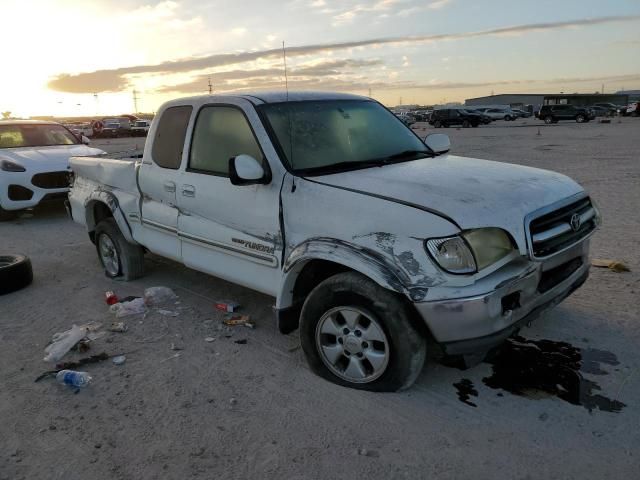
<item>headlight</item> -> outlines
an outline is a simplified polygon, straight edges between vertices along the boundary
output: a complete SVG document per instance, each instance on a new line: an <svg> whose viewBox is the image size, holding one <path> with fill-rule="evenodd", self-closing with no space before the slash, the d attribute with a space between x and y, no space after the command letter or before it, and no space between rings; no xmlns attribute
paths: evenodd
<svg viewBox="0 0 640 480"><path fill-rule="evenodd" d="M474 273L495 263L511 253L514 249L510 237L505 231L498 228L483 228L466 231L459 236L427 240L426 246L429 253L443 270L456 274L467 274Z"/></svg>
<svg viewBox="0 0 640 480"><path fill-rule="evenodd" d="M431 239L426 242L428 251L441 268L451 273L458 274L462 274L473 273L477 270L475 261L472 253L465 241L460 237L449 237L451 238Z"/></svg>
<svg viewBox="0 0 640 480"><path fill-rule="evenodd" d="M0 169L4 171L11 172L25 172L26 170L24 167L16 163L7 160L3 160L0 164Z"/></svg>
<svg viewBox="0 0 640 480"><path fill-rule="evenodd" d="M495 263L503 258L513 251L513 246L510 237L505 231L498 228L481 228L483 229L470 230L463 233L462 237L466 240L474 254L478 270L481 270Z"/></svg>

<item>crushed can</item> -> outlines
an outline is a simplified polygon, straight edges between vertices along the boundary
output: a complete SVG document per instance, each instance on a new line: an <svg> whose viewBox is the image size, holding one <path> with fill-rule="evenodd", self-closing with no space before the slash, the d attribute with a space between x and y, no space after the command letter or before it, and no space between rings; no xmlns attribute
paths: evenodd
<svg viewBox="0 0 640 480"><path fill-rule="evenodd" d="M224 312L231 313L235 312L240 306L239 304L232 302L218 302L214 305L216 309L217 309Z"/></svg>
<svg viewBox="0 0 640 480"><path fill-rule="evenodd" d="M118 302L118 298L114 292L112 291L108 291L106 292L105 293L105 300L108 305L113 305Z"/></svg>

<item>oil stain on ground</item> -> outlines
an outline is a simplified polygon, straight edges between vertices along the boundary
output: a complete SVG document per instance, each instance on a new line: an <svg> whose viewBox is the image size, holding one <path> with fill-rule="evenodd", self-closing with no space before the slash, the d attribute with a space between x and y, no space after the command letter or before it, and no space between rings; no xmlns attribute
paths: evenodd
<svg viewBox="0 0 640 480"><path fill-rule="evenodd" d="M601 387L594 381L584 378L582 372L594 375L606 375L603 365L615 366L619 364L615 355L606 351L588 348L580 349L568 343L548 340L532 340L517 336L511 338L489 355L485 361L492 365L492 374L483 379L483 383L491 388L504 390L516 395L532 398L539 398L546 395L554 396L571 404L581 406L591 412L595 409L610 412L620 412L626 405L618 400L608 398L600 393ZM474 405L466 399L462 398L460 391L473 391L478 396L470 380L463 380L456 386L460 400L468 404Z"/></svg>
<svg viewBox="0 0 640 480"><path fill-rule="evenodd" d="M459 400L468 405L473 407L477 407L477 405L469 400L471 396L477 397L479 392L475 389L471 380L467 379L461 379L460 382L454 383L454 387L456 387Z"/></svg>

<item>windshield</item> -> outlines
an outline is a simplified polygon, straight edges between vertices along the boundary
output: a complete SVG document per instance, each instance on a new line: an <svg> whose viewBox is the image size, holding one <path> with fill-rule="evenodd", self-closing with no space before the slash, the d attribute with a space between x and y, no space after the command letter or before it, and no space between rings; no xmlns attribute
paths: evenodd
<svg viewBox="0 0 640 480"><path fill-rule="evenodd" d="M299 173L309 174L360 168L386 164L392 161L405 161L432 155L432 153L418 137L391 113L378 103L364 100L335 100L331 101L309 101L269 104L260 107L272 129L280 146L285 161L291 169Z"/></svg>
<svg viewBox="0 0 640 480"><path fill-rule="evenodd" d="M51 124L12 124L10 125L0 125L0 148L36 147L41 146L71 145L78 144L79 140L67 129L61 125Z"/></svg>

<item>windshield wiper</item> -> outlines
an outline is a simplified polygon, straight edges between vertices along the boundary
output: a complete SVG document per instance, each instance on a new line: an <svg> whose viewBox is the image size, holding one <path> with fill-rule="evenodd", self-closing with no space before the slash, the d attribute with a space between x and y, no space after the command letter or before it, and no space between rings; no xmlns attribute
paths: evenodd
<svg viewBox="0 0 640 480"><path fill-rule="evenodd" d="M403 161L411 160L425 157L416 157L419 155L424 155L430 157L434 156L431 152L427 151L407 150L402 152L388 156L362 161L354 161L338 162L326 165L297 170L297 173L306 174L322 174L338 172L351 169L361 169L373 167L380 167Z"/></svg>

